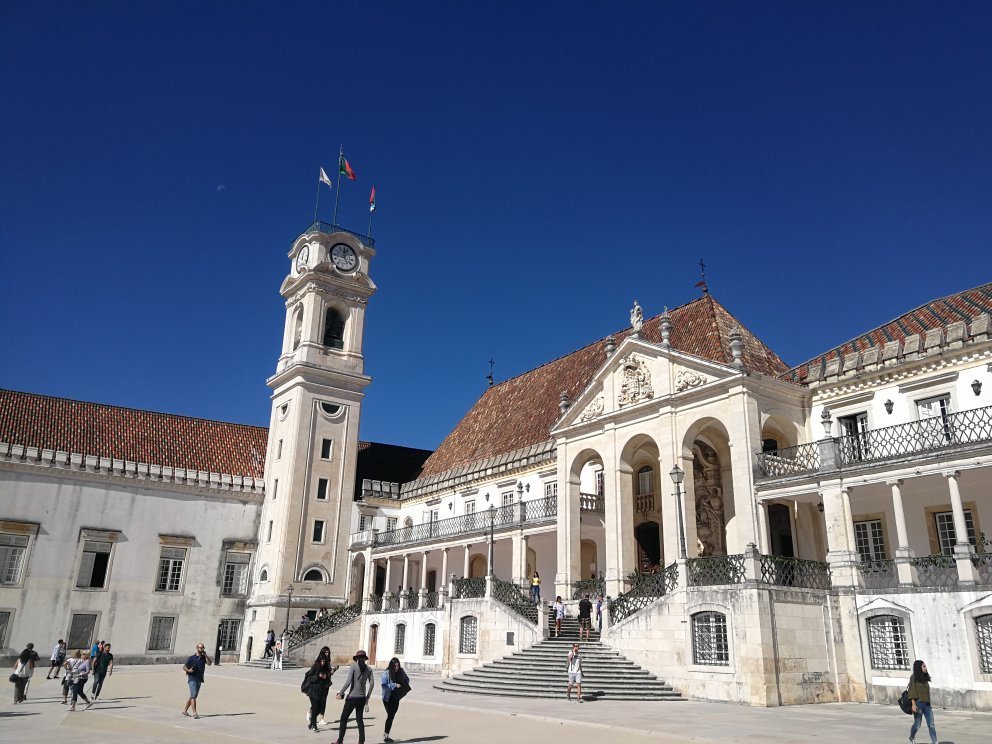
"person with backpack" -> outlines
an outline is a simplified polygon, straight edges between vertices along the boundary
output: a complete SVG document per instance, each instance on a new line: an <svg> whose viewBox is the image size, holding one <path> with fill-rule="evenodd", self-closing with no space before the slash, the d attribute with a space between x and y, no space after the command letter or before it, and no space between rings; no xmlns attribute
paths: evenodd
<svg viewBox="0 0 992 744"><path fill-rule="evenodd" d="M911 727L909 739L910 744L915 744L915 736L925 718L928 728L932 744L938 744L937 734L934 722L930 694L930 684L931 678L928 672L926 664L921 660L915 660L913 667L913 672L909 682L908 696L912 703L913 723Z"/></svg>
<svg viewBox="0 0 992 744"><path fill-rule="evenodd" d="M318 725L327 725L323 718L325 711L327 698L331 684L332 672L327 658L322 655L317 657L317 660L305 676L302 690L306 693L310 701L310 708L308 716L308 729L319 733Z"/></svg>
<svg viewBox="0 0 992 744"><path fill-rule="evenodd" d="M383 703L387 716L384 726L384 743L392 742L393 740L390 736L391 727L399 707L400 700L411 691L408 676L401 666L400 659L393 657L381 677Z"/></svg>
<svg viewBox="0 0 992 744"><path fill-rule="evenodd" d="M350 668L345 683L336 696L337 700L345 700L340 719L339 734L335 744L343 744L344 736L348 720L353 712L355 713L360 743L365 742L365 734L363 714L367 707L373 688L373 670L367 665L368 657L364 650L360 650L352 657L355 662Z"/></svg>

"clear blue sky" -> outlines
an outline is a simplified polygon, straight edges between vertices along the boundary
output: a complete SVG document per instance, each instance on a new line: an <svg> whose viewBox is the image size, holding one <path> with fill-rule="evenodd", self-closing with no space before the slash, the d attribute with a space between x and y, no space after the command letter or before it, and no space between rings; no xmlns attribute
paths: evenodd
<svg viewBox="0 0 992 744"><path fill-rule="evenodd" d="M979 2L583 3L20 2L0 3L0 387L261 425L268 424L268 377L274 371L285 315L278 288L289 267L286 251L313 216L317 168L332 168L341 142L360 180L342 185L340 223L365 231L369 187L377 184L375 282L366 328L367 394L361 436L374 441L434 448L484 390L490 355L501 381L623 328L635 297L649 316L697 297L698 259L704 257L713 294L789 363L797 363L931 299L979 284L992 278L992 4ZM325 189L320 214L329 221L333 200Z"/></svg>

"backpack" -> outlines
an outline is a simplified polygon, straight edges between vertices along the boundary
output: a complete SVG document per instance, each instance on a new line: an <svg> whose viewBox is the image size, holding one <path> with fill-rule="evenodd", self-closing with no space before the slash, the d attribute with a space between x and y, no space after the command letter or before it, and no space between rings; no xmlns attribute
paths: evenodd
<svg viewBox="0 0 992 744"><path fill-rule="evenodd" d="M303 694L308 694L311 683L311 673L309 669L305 674L302 684L300 689Z"/></svg>
<svg viewBox="0 0 992 744"><path fill-rule="evenodd" d="M899 706L904 713L912 715L912 701L908 695L908 690L904 690L898 702Z"/></svg>

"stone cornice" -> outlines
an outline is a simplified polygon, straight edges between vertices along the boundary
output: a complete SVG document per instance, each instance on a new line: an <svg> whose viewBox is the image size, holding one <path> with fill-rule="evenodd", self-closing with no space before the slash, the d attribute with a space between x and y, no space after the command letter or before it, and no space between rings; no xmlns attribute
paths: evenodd
<svg viewBox="0 0 992 744"><path fill-rule="evenodd" d="M47 471L54 477L70 477L75 479L100 480L165 490L199 493L211 497L261 503L264 498L264 480L248 476L240 476L188 469L52 450L0 442L0 468L16 470Z"/></svg>

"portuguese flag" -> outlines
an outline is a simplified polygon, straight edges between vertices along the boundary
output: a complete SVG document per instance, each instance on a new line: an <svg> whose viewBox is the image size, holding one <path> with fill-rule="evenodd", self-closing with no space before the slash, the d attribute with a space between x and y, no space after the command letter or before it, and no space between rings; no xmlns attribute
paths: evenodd
<svg viewBox="0 0 992 744"><path fill-rule="evenodd" d="M339 171L340 175L343 175L353 181L357 181L357 177L353 169L342 153L339 157Z"/></svg>

